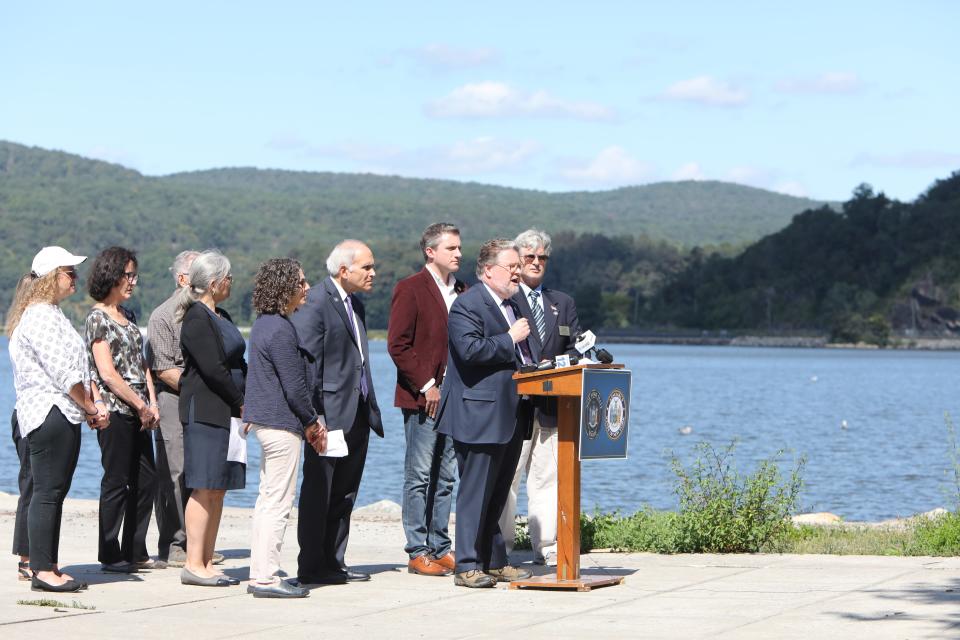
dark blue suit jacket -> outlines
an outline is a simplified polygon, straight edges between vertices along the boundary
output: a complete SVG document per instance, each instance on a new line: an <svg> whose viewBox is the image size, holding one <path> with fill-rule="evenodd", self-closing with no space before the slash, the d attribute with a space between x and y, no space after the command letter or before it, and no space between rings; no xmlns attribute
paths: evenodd
<svg viewBox="0 0 960 640"><path fill-rule="evenodd" d="M360 343L364 356L362 367L357 341L342 298L330 276L308 291L307 302L297 311L291 315L301 346L314 361L315 372L312 396L314 406L329 429L343 429L345 434L350 430L356 418L360 395L360 375L366 376L368 391L369 426L375 432L383 438L382 420L376 399L370 371L370 362L367 338L365 331L365 312L363 304L355 296L352 301L360 332Z"/></svg>
<svg viewBox="0 0 960 640"><path fill-rule="evenodd" d="M520 361L514 344L508 333L509 326L500 309L500 300L494 298L482 284L478 284L457 297L452 306L448 319L449 353L437 419L438 431L460 442L471 444L505 444L511 440L517 427L519 398L512 375L517 371Z"/></svg>
<svg viewBox="0 0 960 640"><path fill-rule="evenodd" d="M523 317L527 318L532 332L528 340L535 360L552 359L561 354L579 355L574 346L577 334L580 330L576 307L574 301L568 294L542 286L541 291L544 310L545 332L545 339L541 341L531 309L522 287L513 298ZM533 400L536 415L543 427L555 427L557 420L557 399L553 397L537 396Z"/></svg>

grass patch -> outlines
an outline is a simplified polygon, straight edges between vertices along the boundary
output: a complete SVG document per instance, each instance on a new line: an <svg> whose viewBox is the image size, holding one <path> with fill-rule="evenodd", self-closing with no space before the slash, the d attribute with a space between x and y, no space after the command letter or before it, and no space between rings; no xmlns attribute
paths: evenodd
<svg viewBox="0 0 960 640"><path fill-rule="evenodd" d="M84 610L94 610L97 608L92 605L87 605L76 600L73 600L71 604L64 603L64 602L47 598L40 598L42 599L26 600L17 600L16 604L23 605L59 608L70 608Z"/></svg>

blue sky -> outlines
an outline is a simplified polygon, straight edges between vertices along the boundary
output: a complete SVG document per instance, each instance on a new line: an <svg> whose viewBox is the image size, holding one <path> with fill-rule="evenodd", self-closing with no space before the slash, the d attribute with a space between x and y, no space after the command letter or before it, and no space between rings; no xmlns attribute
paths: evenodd
<svg viewBox="0 0 960 640"><path fill-rule="evenodd" d="M252 166L313 171L366 172L464 180L553 191L592 190L675 179L719 179L823 199L845 199L860 181L906 201L960 167L960 37L960 3L944 0L779 3L763 2L485 2L481 3L315 2L33 2L6 2L0 10L0 138L115 161L152 175L227 166Z"/></svg>

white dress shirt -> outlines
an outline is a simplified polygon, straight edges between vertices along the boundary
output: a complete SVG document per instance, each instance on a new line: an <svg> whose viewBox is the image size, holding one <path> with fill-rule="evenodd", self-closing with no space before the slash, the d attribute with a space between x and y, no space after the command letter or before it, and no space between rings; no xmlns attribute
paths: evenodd
<svg viewBox="0 0 960 640"><path fill-rule="evenodd" d="M353 309L353 321L354 335L357 340L357 347L360 354L361 364L365 364L365 359L362 347L359 338L360 334L357 317L356 309ZM348 295L336 279L331 276L331 280L335 286L342 300L349 318L351 314L349 310L346 309L347 299Z"/></svg>

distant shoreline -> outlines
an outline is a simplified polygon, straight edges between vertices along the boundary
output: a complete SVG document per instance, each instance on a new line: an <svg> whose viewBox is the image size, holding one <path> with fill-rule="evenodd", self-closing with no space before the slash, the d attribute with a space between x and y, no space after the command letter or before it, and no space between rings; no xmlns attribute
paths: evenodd
<svg viewBox="0 0 960 640"><path fill-rule="evenodd" d="M865 343L830 343L827 336L809 336L720 335L713 333L705 333L701 335L656 333L616 334L598 333L598 342L609 344L633 344L752 347L820 349L843 349L876 350L881 348L876 345ZM889 345L882 348L898 350L947 351L960 351L960 338L942 338L924 337L902 338L892 338Z"/></svg>

